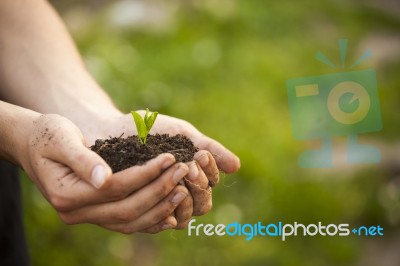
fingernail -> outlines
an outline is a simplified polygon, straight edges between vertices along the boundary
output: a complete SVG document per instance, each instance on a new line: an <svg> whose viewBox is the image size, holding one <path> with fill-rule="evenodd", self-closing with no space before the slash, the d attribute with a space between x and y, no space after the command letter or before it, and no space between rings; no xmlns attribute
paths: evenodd
<svg viewBox="0 0 400 266"><path fill-rule="evenodd" d="M166 230L172 228L174 227L170 224L165 224L164 225L163 224L161 228L162 230Z"/></svg>
<svg viewBox="0 0 400 266"><path fill-rule="evenodd" d="M175 183L178 183L187 173L188 172L187 169L180 166L180 167L177 168L173 176L173 179Z"/></svg>
<svg viewBox="0 0 400 266"><path fill-rule="evenodd" d="M194 161L189 167L189 171L188 178L191 180L196 180L198 176L199 172L198 170L197 163Z"/></svg>
<svg viewBox="0 0 400 266"><path fill-rule="evenodd" d="M178 192L171 200L171 203L175 205L177 205L184 200L187 196L186 194L182 192Z"/></svg>
<svg viewBox="0 0 400 266"><path fill-rule="evenodd" d="M171 166L175 161L175 158L171 156L166 156L165 160L164 161L162 166L162 170L164 170Z"/></svg>
<svg viewBox="0 0 400 266"><path fill-rule="evenodd" d="M207 153L206 153L202 155L197 159L199 160L197 160L201 167L203 168L207 166L209 162L209 158Z"/></svg>
<svg viewBox="0 0 400 266"><path fill-rule="evenodd" d="M98 189L99 188L104 184L106 175L106 170L104 166L102 165L97 165L93 168L91 176L91 182L94 187Z"/></svg>

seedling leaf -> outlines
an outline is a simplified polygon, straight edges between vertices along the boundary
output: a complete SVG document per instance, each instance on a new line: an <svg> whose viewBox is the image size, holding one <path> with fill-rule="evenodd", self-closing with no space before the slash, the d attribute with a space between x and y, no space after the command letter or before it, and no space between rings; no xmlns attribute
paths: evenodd
<svg viewBox="0 0 400 266"><path fill-rule="evenodd" d="M132 116L133 116L136 127L139 140L141 144L145 144L145 142L147 138L147 129L144 121L140 114L135 111L131 111Z"/></svg>
<svg viewBox="0 0 400 266"><path fill-rule="evenodd" d="M159 112L152 112L151 114L147 116L146 115L144 120L146 127L149 133L157 117L158 113ZM147 111L146 114L147 115ZM148 109L147 110L148 112Z"/></svg>
<svg viewBox="0 0 400 266"><path fill-rule="evenodd" d="M147 108L146 111L144 118L141 117L140 114L135 111L131 111L131 113L134 119L134 121L136 125L137 130L138 138L141 144L146 144L147 140L147 137L150 131L150 130L154 124L158 114L158 112L150 112Z"/></svg>
<svg viewBox="0 0 400 266"><path fill-rule="evenodd" d="M148 108L146 108L146 112L144 117L144 121L146 121L148 118L150 112Z"/></svg>

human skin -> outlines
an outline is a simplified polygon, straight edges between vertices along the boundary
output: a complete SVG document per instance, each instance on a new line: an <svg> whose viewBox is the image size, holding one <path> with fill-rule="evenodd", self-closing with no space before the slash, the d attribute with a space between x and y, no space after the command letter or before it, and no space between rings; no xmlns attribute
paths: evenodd
<svg viewBox="0 0 400 266"><path fill-rule="evenodd" d="M124 233L143 232L153 233L177 226L177 219L170 214L190 194L184 186L177 186L178 182L188 174L189 170L186 164L176 164L172 154L163 154L150 161L144 167L134 167L112 175L111 170L101 158L84 145L84 138L79 129L70 121L64 117L57 115L44 115L13 105L0 101L0 132L2 136L0 148L0 156L22 167L37 186L45 197L57 211L64 222L68 224L83 223L90 223L97 224L105 228ZM97 188L90 184L95 168L100 165L105 168L107 179L101 187Z"/></svg>
<svg viewBox="0 0 400 266"><path fill-rule="evenodd" d="M120 112L87 71L78 52L60 19L45 0L2 0L0 6L0 98L8 102L0 102L0 130L3 137L0 142L0 155L22 167L67 224L84 223L93 223L109 229L125 233L142 232L154 233L170 228L184 228L192 215L203 215L211 209L211 190L208 183L218 184L218 168L227 173L234 172L240 167L239 159L219 143L203 135L188 122L160 114L151 133L185 134L201 149L195 156L195 161L186 164L176 163L172 155L164 154L142 166L135 167L113 174L110 168L99 156L87 149L96 139L135 133L131 117ZM185 180L186 187L177 184L181 180Z"/></svg>

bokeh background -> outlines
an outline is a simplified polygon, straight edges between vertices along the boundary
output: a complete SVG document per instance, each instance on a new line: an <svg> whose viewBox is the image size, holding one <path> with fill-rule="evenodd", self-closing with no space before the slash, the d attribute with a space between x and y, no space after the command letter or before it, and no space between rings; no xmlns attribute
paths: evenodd
<svg viewBox="0 0 400 266"><path fill-rule="evenodd" d="M256 237L249 242L242 237L189 237L186 230L165 232L155 235L136 234L128 236L106 231L93 225L66 226L59 219L56 213L27 178L23 178L25 221L33 265L158 265L162 266L185 265L266 265L281 266L362 265L400 265L400 143L400 6L397 0L368 1L348 0L289 0L283 1L251 0L224 0L180 1L176 0L72 1L51 1L62 16L73 36L91 73L112 97L118 107L127 112L134 109L147 108L188 120L206 134L220 141L240 156L243 168L235 175L223 175L219 186L214 189L214 207L210 213L197 219L197 223L227 223L237 221L244 223L269 222L302 223L348 223L352 225L380 225L384 227L384 237L290 237L284 243L278 238ZM347 59L351 63L367 49L371 49L374 55L353 70L373 68L377 73L383 123L383 131L364 135L360 141L373 143L381 149L383 158L381 164L357 166L346 164L344 159L345 137L335 140L335 168L322 170L300 169L297 165L297 158L301 151L315 144L296 141L292 138L285 83L288 78L311 76L338 72L314 59L315 52L320 50L336 63L340 62L338 43L339 38L347 38L349 42Z"/></svg>

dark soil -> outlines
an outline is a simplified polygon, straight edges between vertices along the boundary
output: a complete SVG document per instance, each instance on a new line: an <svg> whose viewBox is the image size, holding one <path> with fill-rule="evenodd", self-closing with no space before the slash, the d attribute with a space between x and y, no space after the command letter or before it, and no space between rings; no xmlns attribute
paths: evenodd
<svg viewBox="0 0 400 266"><path fill-rule="evenodd" d="M177 162L188 162L193 160L193 156L198 150L198 148L194 146L191 140L185 136L182 135L170 136L166 134L158 134L154 135L149 135L147 139L147 143L144 145L140 143L137 136L130 136L126 138L117 137L103 140L99 139L95 141L95 144L89 148L94 151L102 157L111 167L114 173L128 168L132 166L144 164L147 161L163 153L170 153L174 155Z"/></svg>

